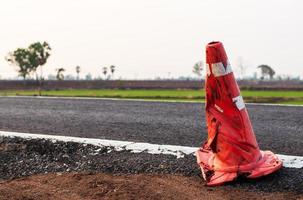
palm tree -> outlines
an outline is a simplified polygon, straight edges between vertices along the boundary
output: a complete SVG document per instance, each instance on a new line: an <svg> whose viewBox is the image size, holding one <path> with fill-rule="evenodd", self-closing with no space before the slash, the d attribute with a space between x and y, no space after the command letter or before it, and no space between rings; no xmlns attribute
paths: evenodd
<svg viewBox="0 0 303 200"><path fill-rule="evenodd" d="M111 64L110 69L112 75L112 79L113 79L115 70L116 68L116 66L112 65Z"/></svg>
<svg viewBox="0 0 303 200"><path fill-rule="evenodd" d="M107 71L107 67L103 67L102 70L103 70L103 74L104 74L106 80Z"/></svg>
<svg viewBox="0 0 303 200"><path fill-rule="evenodd" d="M76 66L77 80L79 80L80 66Z"/></svg>
<svg viewBox="0 0 303 200"><path fill-rule="evenodd" d="M62 73L66 70L63 68L58 68L57 70L56 68L57 74L56 76L57 80L64 80L64 74Z"/></svg>

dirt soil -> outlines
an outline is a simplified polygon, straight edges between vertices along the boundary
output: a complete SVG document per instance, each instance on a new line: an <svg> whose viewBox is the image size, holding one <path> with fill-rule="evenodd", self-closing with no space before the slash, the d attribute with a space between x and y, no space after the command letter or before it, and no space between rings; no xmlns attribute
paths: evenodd
<svg viewBox="0 0 303 200"><path fill-rule="evenodd" d="M13 180L4 181L0 182L0 200L44 200L53 199L64 200L109 199L172 199L176 200L195 199L303 199L303 196L295 196L289 193L259 193L233 189L232 191L225 188L213 188L204 186L200 178L196 177L187 177L179 175L140 174L134 175L115 175L104 173L48 173L50 174L37 175L25 177Z"/></svg>

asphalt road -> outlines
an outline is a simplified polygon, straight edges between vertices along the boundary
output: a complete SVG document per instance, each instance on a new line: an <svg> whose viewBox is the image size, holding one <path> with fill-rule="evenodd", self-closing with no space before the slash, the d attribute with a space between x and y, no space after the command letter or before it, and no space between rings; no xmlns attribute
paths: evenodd
<svg viewBox="0 0 303 200"><path fill-rule="evenodd" d="M199 146L206 137L205 115L203 109L204 105L199 103L171 103L128 101L68 99L20 98L0 97L0 130L7 131L36 133L121 140L190 146ZM118 152L91 154L91 150L87 147L78 146L74 144L55 144L47 142L19 141L21 143L28 143L26 153L18 150L11 152L1 152L0 157L1 162L0 167L0 178L21 176L44 172L93 170L105 172L120 173L174 173L192 176L197 176L200 172L193 155L180 159L167 155L155 155L143 153L137 154L132 154L128 152ZM262 149L269 149L276 153L303 156L303 107L248 105L248 109L258 141ZM302 196L303 192L303 169L283 168L276 173L258 180L251 180L239 181L228 185L223 188L232 191L236 188L252 191L257 191L273 192L273 199L275 192ZM297 198L290 195L290 199ZM217 191L216 187L213 192Z"/></svg>
<svg viewBox="0 0 303 200"><path fill-rule="evenodd" d="M68 99L22 98L0 97L0 130L7 131L23 132L60 135L119 140L129 141L146 142L158 144L167 144L189 146L199 146L207 137L204 109L204 104L198 103L174 103L129 101ZM270 106L258 105L247 105L253 126L261 149L266 149L271 150L277 153L293 155L303 156L303 107Z"/></svg>
<svg viewBox="0 0 303 200"><path fill-rule="evenodd" d="M0 97L0 130L9 131L62 135L119 140L146 142L160 144L166 144L190 146L200 146L207 136L204 109L204 104L198 103L174 103L129 101L68 99L22 98ZM247 106L259 145L263 149L268 149L278 153L285 154L303 156L303 107L270 106L256 105L247 105Z"/></svg>

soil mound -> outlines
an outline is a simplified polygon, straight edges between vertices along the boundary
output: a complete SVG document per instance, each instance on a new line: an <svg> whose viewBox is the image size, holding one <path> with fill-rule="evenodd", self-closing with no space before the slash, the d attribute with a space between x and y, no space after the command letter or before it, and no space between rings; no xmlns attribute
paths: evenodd
<svg viewBox="0 0 303 200"><path fill-rule="evenodd" d="M184 200L188 199L192 200L197 199L258 199L262 196L262 199L295 199L301 197L295 196L285 193L259 193L247 191L217 187L217 188L206 187L199 177L187 177L179 175L140 174L134 175L116 175L104 173L50 173L48 174L30 176L8 181L4 181L0 182L0 200L51 200L55 199L60 200L72 200L115 199L165 199Z"/></svg>

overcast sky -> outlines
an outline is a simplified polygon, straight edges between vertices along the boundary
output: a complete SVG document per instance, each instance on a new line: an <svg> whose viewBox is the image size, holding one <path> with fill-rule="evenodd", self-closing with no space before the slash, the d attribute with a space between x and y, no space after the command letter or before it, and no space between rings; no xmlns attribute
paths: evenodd
<svg viewBox="0 0 303 200"><path fill-rule="evenodd" d="M1 77L12 77L17 75L15 69L6 62L4 58L7 53L19 47L26 47L31 43L37 41L48 41L52 48L52 55L44 68L45 74L54 73L56 68L61 67L68 69L66 74L75 74L75 66L80 64L82 71L82 76L90 72L95 76L101 75L102 67L114 64L118 67L116 77L133 78L153 78L157 76L187 76L192 74L192 66L196 61L205 60L205 47L208 42L218 40L223 42L232 65L236 67L238 58L243 57L243 62L248 68L247 75L252 74L259 64L267 64L273 67L278 74L300 75L303 79L303 0L165 0L24 0L0 0L0 57Z"/></svg>

